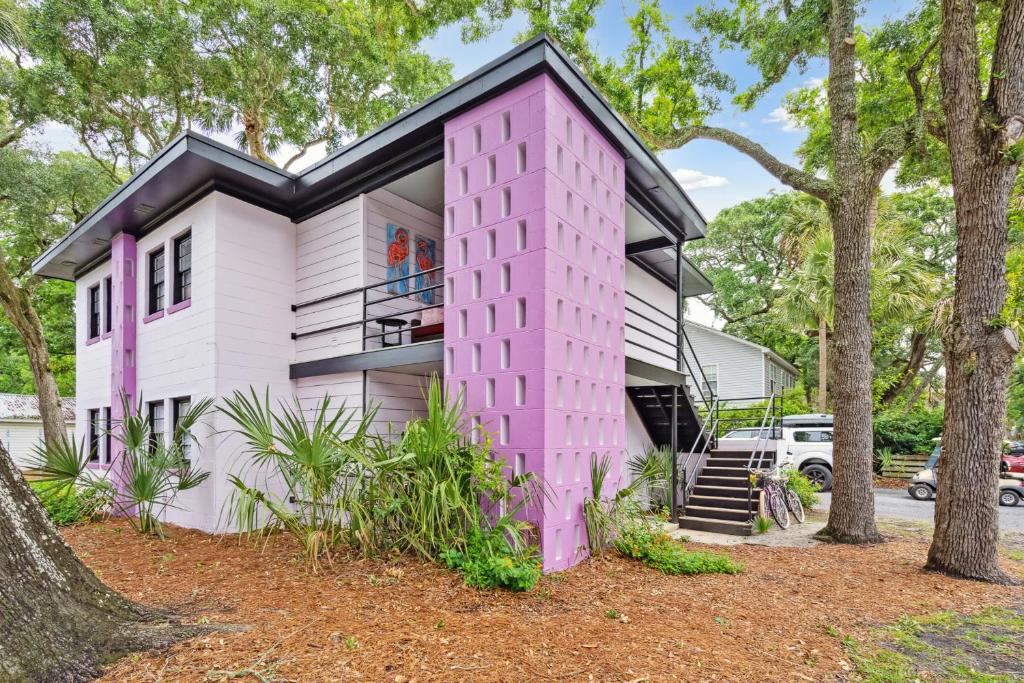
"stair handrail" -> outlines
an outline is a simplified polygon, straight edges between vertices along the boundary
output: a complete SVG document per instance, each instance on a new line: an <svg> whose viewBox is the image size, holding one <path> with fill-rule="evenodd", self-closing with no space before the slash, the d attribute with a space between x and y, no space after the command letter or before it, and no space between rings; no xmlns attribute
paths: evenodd
<svg viewBox="0 0 1024 683"><path fill-rule="evenodd" d="M680 355L688 373L698 384L698 393L705 406L710 409L709 403L713 400L717 401L717 393L711 390L705 374L702 367L699 362L694 348L686 332L684 321L680 320L679 325L680 338L684 343L679 350ZM693 359L693 365L695 365L700 376L700 382L697 381L697 376L694 372L689 359L686 353L686 349L689 349L689 354ZM705 393L705 388L707 388L707 396Z"/></svg>
<svg viewBox="0 0 1024 683"><path fill-rule="evenodd" d="M764 435L767 428L769 436L773 435L775 430L775 420L774 409L776 394L773 392L769 397L765 410L760 428L749 458L747 468L749 470L753 469L754 460L760 448L760 454L758 458L758 464L760 465L764 458L764 452L770 439Z"/></svg>
<svg viewBox="0 0 1024 683"><path fill-rule="evenodd" d="M688 480L686 475L687 469L694 455L697 455L697 463L699 463L708 450L713 435L718 433L718 407L719 399L717 395L712 402L706 418L702 422L701 428L684 460L682 469L683 473L682 507L685 508L690 492L696 481L696 476ZM705 437L699 453L696 452L697 447L701 442L702 437ZM712 429L707 429L710 422Z"/></svg>

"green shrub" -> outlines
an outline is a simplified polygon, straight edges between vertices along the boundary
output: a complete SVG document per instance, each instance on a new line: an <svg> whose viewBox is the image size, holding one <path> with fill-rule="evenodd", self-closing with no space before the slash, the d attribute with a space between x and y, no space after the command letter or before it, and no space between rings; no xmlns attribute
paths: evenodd
<svg viewBox="0 0 1024 683"><path fill-rule="evenodd" d="M701 551L688 551L680 542L673 540L668 534L643 521L624 525L614 543L614 547L625 556L638 560L669 575L716 573L735 574L742 570L742 566L727 556Z"/></svg>
<svg viewBox="0 0 1024 683"><path fill-rule="evenodd" d="M785 473L787 480L787 487L795 492L805 510L810 510L820 502L820 498L817 494L821 489L820 485L813 483L805 476L794 469L788 469Z"/></svg>
<svg viewBox="0 0 1024 683"><path fill-rule="evenodd" d="M907 412L900 406L878 413L874 418L874 445L876 450L887 448L894 454L929 454L934 447L933 440L941 435L943 423L943 411L941 407L929 409L922 408Z"/></svg>
<svg viewBox="0 0 1024 683"><path fill-rule="evenodd" d="M50 482L33 482L30 487L35 491L47 513L56 526L67 526L76 524L90 519L102 505L103 501L96 491L88 489L80 491L73 486L63 486Z"/></svg>
<svg viewBox="0 0 1024 683"><path fill-rule="evenodd" d="M449 568L461 572L467 585L482 588L501 588L516 592L532 590L542 574L542 565L535 548L517 550L511 547L504 532L492 530L487 532L478 530L470 536L464 549L449 549L441 552L440 557Z"/></svg>

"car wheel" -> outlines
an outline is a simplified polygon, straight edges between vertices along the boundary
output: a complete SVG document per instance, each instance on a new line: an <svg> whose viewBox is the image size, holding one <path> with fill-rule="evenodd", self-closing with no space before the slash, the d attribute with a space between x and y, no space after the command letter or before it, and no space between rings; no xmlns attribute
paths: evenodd
<svg viewBox="0 0 1024 683"><path fill-rule="evenodd" d="M917 500L924 501L930 500L932 496L932 490L926 485L922 484L918 484L910 487L909 492L910 496Z"/></svg>
<svg viewBox="0 0 1024 683"><path fill-rule="evenodd" d="M1000 505L1012 507L1017 506L1020 500L1018 494L1010 490L1001 490L999 499Z"/></svg>
<svg viewBox="0 0 1024 683"><path fill-rule="evenodd" d="M801 472L805 477L813 483L819 485L821 491L830 491L832 484L832 471L827 467L820 464L812 464L803 468Z"/></svg>

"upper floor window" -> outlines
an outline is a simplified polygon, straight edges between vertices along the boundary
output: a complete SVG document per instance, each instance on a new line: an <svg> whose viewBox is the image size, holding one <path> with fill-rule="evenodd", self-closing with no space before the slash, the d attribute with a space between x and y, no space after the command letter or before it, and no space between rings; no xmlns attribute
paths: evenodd
<svg viewBox="0 0 1024 683"><path fill-rule="evenodd" d="M164 431L165 427L164 414L164 401L153 401L148 404L148 418L150 430L150 437L154 448L164 443Z"/></svg>
<svg viewBox="0 0 1024 683"><path fill-rule="evenodd" d="M191 401L190 397L182 397L173 400L173 420L176 439L180 439L177 445L179 446L182 458L188 463L191 451L191 437L187 434L178 434L183 419L191 408Z"/></svg>
<svg viewBox="0 0 1024 683"><path fill-rule="evenodd" d="M188 232L174 240L173 246L174 252L174 282L173 303L177 304L191 298L191 233Z"/></svg>
<svg viewBox="0 0 1024 683"><path fill-rule="evenodd" d="M100 458L100 433L101 429L100 420L100 409L90 409L88 412L88 435L89 457L89 462L98 462Z"/></svg>
<svg viewBox="0 0 1024 683"><path fill-rule="evenodd" d="M163 309L165 300L165 256L163 247L149 253L148 313L152 314Z"/></svg>
<svg viewBox="0 0 1024 683"><path fill-rule="evenodd" d="M91 339L100 336L101 330L100 286L96 285L88 289L88 338Z"/></svg>
<svg viewBox="0 0 1024 683"><path fill-rule="evenodd" d="M104 281L103 303L104 309L104 324L103 328L105 333L112 332L112 277L107 277Z"/></svg>

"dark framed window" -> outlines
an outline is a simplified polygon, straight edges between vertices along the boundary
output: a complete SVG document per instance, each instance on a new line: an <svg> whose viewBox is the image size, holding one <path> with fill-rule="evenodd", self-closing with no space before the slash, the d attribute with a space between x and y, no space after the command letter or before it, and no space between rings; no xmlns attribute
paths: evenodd
<svg viewBox="0 0 1024 683"><path fill-rule="evenodd" d="M179 438L178 429L184 416L187 414L191 407L191 397L182 397L173 399L173 421L175 432L175 438ZM189 463L191 452L191 436L187 434L180 436L179 446L186 465Z"/></svg>
<svg viewBox="0 0 1024 683"><path fill-rule="evenodd" d="M99 446L100 444L100 409L90 409L88 412L88 432L89 462L98 462L100 458Z"/></svg>
<svg viewBox="0 0 1024 683"><path fill-rule="evenodd" d="M104 445L104 462L110 463L112 459L111 440L112 425L111 410L110 406L103 409L103 415L104 433L103 437Z"/></svg>
<svg viewBox="0 0 1024 683"><path fill-rule="evenodd" d="M165 299L165 258L164 249L160 248L150 253L148 258L149 262L148 310L150 314L163 310Z"/></svg>
<svg viewBox="0 0 1024 683"><path fill-rule="evenodd" d="M91 339L100 336L101 324L100 293L100 285L92 286L88 291L88 338Z"/></svg>
<svg viewBox="0 0 1024 683"><path fill-rule="evenodd" d="M112 278L108 277L104 280L103 303L104 320L103 327L104 333L112 332Z"/></svg>
<svg viewBox="0 0 1024 683"><path fill-rule="evenodd" d="M163 444L165 426L164 411L164 401L154 401L148 403L148 418L149 422L151 443L155 447L159 444Z"/></svg>
<svg viewBox="0 0 1024 683"><path fill-rule="evenodd" d="M173 246L174 256L174 280L173 303L177 304L191 298L191 233L188 232L174 240Z"/></svg>

